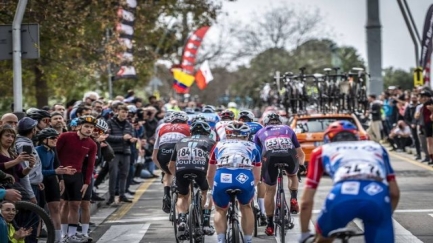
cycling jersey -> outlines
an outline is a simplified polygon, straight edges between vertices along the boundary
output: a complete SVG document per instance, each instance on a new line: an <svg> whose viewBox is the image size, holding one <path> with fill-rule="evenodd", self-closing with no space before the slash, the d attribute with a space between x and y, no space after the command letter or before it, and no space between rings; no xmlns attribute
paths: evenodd
<svg viewBox="0 0 433 243"><path fill-rule="evenodd" d="M249 127L251 131L249 137L249 139L247 140L254 142L255 134L257 134L258 131L264 127L259 123L255 122L246 122L246 123Z"/></svg>
<svg viewBox="0 0 433 243"><path fill-rule="evenodd" d="M90 137L82 139L78 136L77 132L67 132L61 134L58 139L56 146L57 151L59 160L64 167L70 166L80 172L82 171L82 164L86 156L89 156L89 163L86 169L86 176L83 183L89 185L93 171L94 167L97 150L96 144Z"/></svg>
<svg viewBox="0 0 433 243"><path fill-rule="evenodd" d="M286 163L287 167L284 168L287 175L293 175L297 174L299 167L299 163L296 157L296 148L299 148L300 146L295 133L288 125L272 125L271 126L267 126L259 130L254 137L254 142L261 148L264 159L263 158L264 163L262 167L262 181L268 185L275 185L278 177L278 169L274 164L282 163Z"/></svg>
<svg viewBox="0 0 433 243"><path fill-rule="evenodd" d="M183 195L187 195L189 191L189 180L183 178L183 175L193 173L197 175L196 182L200 187L201 190L204 191L208 190L209 186L206 177L210 155L212 149L215 144L215 142L207 136L201 135L198 135L184 138L177 142L177 143L172 154L171 161L175 161L176 167L176 184L177 184L179 193Z"/></svg>
<svg viewBox="0 0 433 243"><path fill-rule="evenodd" d="M367 242L394 242L394 237L392 222L392 211L389 194L388 182L396 179L390 163L388 153L380 144L370 141L358 141L356 142L336 142L324 145L316 149L312 152L308 170L306 186L310 188L316 189L320 180L321 175L325 171L329 174L333 181L334 185L326 199L325 204L317 221L317 229L323 236L327 237L332 230L345 227L349 222L355 218L363 219L364 225L364 236Z"/></svg>
<svg viewBox="0 0 433 243"><path fill-rule="evenodd" d="M234 121L228 120L230 121L220 121L215 125L215 129L218 141L220 141L226 139L226 131L225 129L226 125Z"/></svg>
<svg viewBox="0 0 433 243"><path fill-rule="evenodd" d="M176 123L176 124L167 123L166 125L160 125L159 129L155 139L154 149L158 149L157 158L162 170L169 174L168 163L169 163L175 146L178 141L183 138L190 136L190 130L188 124L180 124Z"/></svg>
<svg viewBox="0 0 433 243"><path fill-rule="evenodd" d="M214 178L213 197L214 202L218 207L225 208L229 205L230 197L225 191L229 189L238 189L242 192L236 196L240 203L244 205L248 204L254 196L254 176L252 172L252 167L257 166L261 166L261 156L260 151L255 144L249 141L234 139L226 139L226 140L218 142L214 148L209 163L217 166L217 170Z"/></svg>

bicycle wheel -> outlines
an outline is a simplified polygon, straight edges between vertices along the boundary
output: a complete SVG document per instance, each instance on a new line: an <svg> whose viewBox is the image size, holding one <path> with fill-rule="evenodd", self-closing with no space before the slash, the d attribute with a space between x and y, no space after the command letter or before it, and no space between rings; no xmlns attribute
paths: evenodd
<svg viewBox="0 0 433 243"><path fill-rule="evenodd" d="M172 193L172 200L171 209L170 213L171 215L170 221L171 219L174 228L174 232L176 241L176 243L178 243L180 242L177 237L177 225L178 227L177 218L176 206L177 198L177 193Z"/></svg>
<svg viewBox="0 0 433 243"><path fill-rule="evenodd" d="M195 232L195 214L196 216L195 208L193 204L190 204L189 208L188 223L189 231L189 235L190 243L192 243L194 242Z"/></svg>
<svg viewBox="0 0 433 243"><path fill-rule="evenodd" d="M258 215L258 211L256 207L254 205L254 201L255 200L251 201L251 206L253 210L254 220L254 227L253 236L256 237L257 237L258 231L258 222L259 218Z"/></svg>
<svg viewBox="0 0 433 243"><path fill-rule="evenodd" d="M279 230L280 238L280 242L285 242L285 223L287 211L285 209L285 196L283 190L282 192L281 190L279 199L280 215L280 221Z"/></svg>
<svg viewBox="0 0 433 243"><path fill-rule="evenodd" d="M33 231L36 231L38 229L39 221L40 219L46 227L47 234L47 238L46 243L54 243L55 239L55 231L53 223L49 216L42 208L37 205L30 202L24 201L20 201L15 203L16 210L19 210L15 217L15 223L18 228L33 228Z"/></svg>
<svg viewBox="0 0 433 243"><path fill-rule="evenodd" d="M235 221L231 224L232 228L232 241L230 242L235 243L241 243L241 235L239 227L239 223L236 221Z"/></svg>

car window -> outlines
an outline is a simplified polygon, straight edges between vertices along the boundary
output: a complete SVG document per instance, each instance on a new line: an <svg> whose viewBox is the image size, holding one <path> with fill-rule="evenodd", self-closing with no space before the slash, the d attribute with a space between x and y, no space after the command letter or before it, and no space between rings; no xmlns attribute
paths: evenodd
<svg viewBox="0 0 433 243"><path fill-rule="evenodd" d="M297 131L301 133L309 133L324 132L327 127L333 122L337 121L341 121L345 120L350 122L356 125L356 123L353 118L345 117L324 117L322 118L311 118L301 119L297 121L296 126Z"/></svg>

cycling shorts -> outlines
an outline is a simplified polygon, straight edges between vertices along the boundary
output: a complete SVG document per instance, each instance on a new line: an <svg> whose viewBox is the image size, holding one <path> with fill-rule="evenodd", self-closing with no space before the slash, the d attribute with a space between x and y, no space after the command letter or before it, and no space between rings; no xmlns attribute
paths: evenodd
<svg viewBox="0 0 433 243"><path fill-rule="evenodd" d="M186 174L196 174L197 176L195 179L196 184L197 184L201 191L207 191L209 188L206 175L207 176L206 172L194 170L183 170L181 171L176 173L176 184L178 191L179 194L183 195L187 195L190 191L190 181L187 179L182 177Z"/></svg>
<svg viewBox="0 0 433 243"><path fill-rule="evenodd" d="M227 208L230 202L230 196L226 192L226 190L231 189L237 189L241 190L241 193L237 195L237 199L241 205L246 205L250 203L254 196L255 192L254 180L254 176L252 170L246 169L235 169L221 168L217 170L214 179L213 193L212 197L215 205L221 208Z"/></svg>
<svg viewBox="0 0 433 243"><path fill-rule="evenodd" d="M171 159L174 148L176 144L163 144L159 149L157 155L157 159L159 163L162 170L166 173L170 175L172 175L171 174L168 168L168 165Z"/></svg>
<svg viewBox="0 0 433 243"><path fill-rule="evenodd" d="M424 135L427 137L433 137L433 123L431 122L429 122L425 124L424 129Z"/></svg>
<svg viewBox="0 0 433 243"><path fill-rule="evenodd" d="M45 199L47 203L52 202L59 202L60 200L60 189L59 182L56 175L52 175L48 176L44 176L43 183L45 187L44 192L45 190Z"/></svg>
<svg viewBox="0 0 433 243"><path fill-rule="evenodd" d="M276 184L278 175L278 167L275 166L275 164L280 163L286 163L288 167L285 167L286 174L289 175L296 175L299 169L299 163L295 156L288 154L271 154L266 156L266 160L262 165L262 181L266 184L272 186Z"/></svg>
<svg viewBox="0 0 433 243"><path fill-rule="evenodd" d="M85 193L83 198L81 199L84 201L90 201L93 189L93 184L94 180L92 175L91 180L91 181L88 186ZM82 172L83 176L83 178L86 178L86 172ZM83 168L87 168L87 163L85 163L84 165L83 163Z"/></svg>
<svg viewBox="0 0 433 243"><path fill-rule="evenodd" d="M62 196L63 199L67 201L82 201L82 193L80 192L84 183L83 180L83 176L81 172L77 172L73 175L63 175L64 180L65 190Z"/></svg>
<svg viewBox="0 0 433 243"><path fill-rule="evenodd" d="M316 231L325 237L328 237L330 232L339 228L343 228L351 221L356 218L363 220L364 226L364 236L366 242L373 242L390 243L394 242L394 236L392 218L392 211L391 207L388 186L382 183L371 181L342 181L335 185L327 197L325 204L317 221L316 227Z"/></svg>

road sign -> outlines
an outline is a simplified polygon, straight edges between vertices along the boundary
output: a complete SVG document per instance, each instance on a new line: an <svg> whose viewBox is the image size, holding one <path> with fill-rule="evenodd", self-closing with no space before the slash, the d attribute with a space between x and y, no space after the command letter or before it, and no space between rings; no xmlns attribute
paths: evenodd
<svg viewBox="0 0 433 243"><path fill-rule="evenodd" d="M37 59L40 57L39 46L39 24L21 24L21 53L22 59ZM12 25L0 25L0 60L12 60L13 58L12 30Z"/></svg>
<svg viewBox="0 0 433 243"><path fill-rule="evenodd" d="M420 86L424 85L423 70L421 67L418 67L414 69L414 86Z"/></svg>

